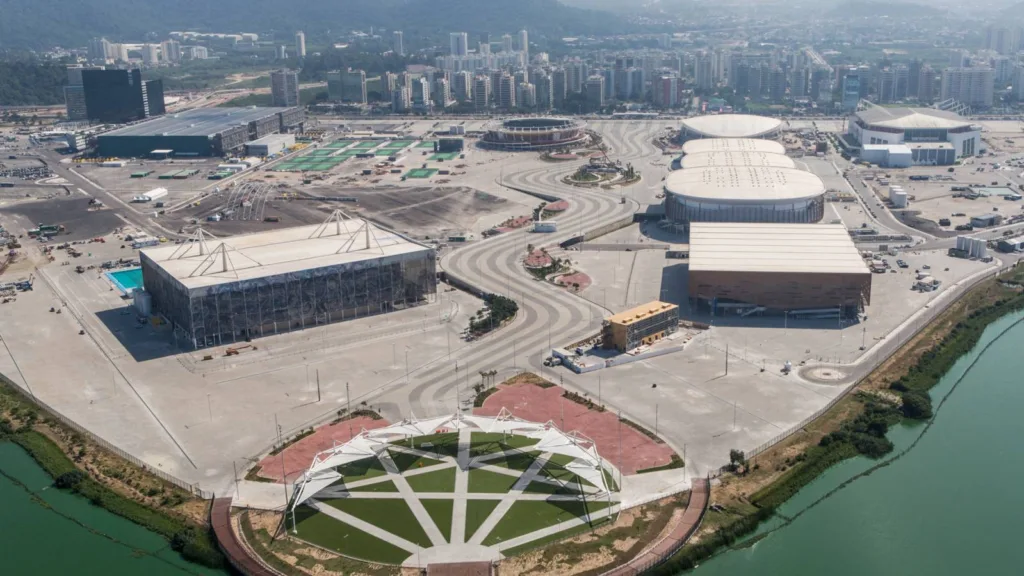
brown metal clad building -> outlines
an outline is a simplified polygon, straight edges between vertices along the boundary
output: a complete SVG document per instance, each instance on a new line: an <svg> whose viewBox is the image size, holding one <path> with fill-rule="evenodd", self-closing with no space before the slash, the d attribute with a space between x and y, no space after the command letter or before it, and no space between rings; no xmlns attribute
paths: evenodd
<svg viewBox="0 0 1024 576"><path fill-rule="evenodd" d="M764 224L692 223L690 239L689 296L696 305L717 308L721 305L740 303L782 311L841 308L848 314L870 303L871 274L843 225L801 224Z"/></svg>
<svg viewBox="0 0 1024 576"><path fill-rule="evenodd" d="M658 341L677 330L679 321L678 305L657 301L653 301L648 303L614 315L606 320L602 339L604 348L614 348L623 352Z"/></svg>

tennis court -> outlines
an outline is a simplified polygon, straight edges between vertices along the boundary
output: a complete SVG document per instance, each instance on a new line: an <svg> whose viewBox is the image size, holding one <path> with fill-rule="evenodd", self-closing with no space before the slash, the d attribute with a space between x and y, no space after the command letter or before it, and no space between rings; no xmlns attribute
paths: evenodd
<svg viewBox="0 0 1024 576"><path fill-rule="evenodd" d="M438 169L426 168L417 168L413 169L406 173L406 178L413 178L422 179L429 178L437 173Z"/></svg>
<svg viewBox="0 0 1024 576"><path fill-rule="evenodd" d="M354 142L350 140L338 140L333 142L332 142L326 146L326 148L335 149L341 149L346 148Z"/></svg>
<svg viewBox="0 0 1024 576"><path fill-rule="evenodd" d="M307 156L317 156L315 157L329 156L335 153L335 150L327 149L319 149L312 152Z"/></svg>
<svg viewBox="0 0 1024 576"><path fill-rule="evenodd" d="M429 160L434 161L443 161L452 160L458 158L459 154L458 152L454 152L442 153L439 152L429 157Z"/></svg>
<svg viewBox="0 0 1024 576"><path fill-rule="evenodd" d="M356 143L353 147L353 149L365 150L370 149L375 147L380 143L373 141L361 141Z"/></svg>
<svg viewBox="0 0 1024 576"><path fill-rule="evenodd" d="M432 141L420 141L416 146L417 149L433 149L434 147L434 142Z"/></svg>

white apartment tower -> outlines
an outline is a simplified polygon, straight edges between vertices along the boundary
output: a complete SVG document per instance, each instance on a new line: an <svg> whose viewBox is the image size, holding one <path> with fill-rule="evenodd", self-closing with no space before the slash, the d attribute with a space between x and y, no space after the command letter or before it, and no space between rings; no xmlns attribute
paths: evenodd
<svg viewBox="0 0 1024 576"><path fill-rule="evenodd" d="M491 78L485 75L475 76L472 92L472 101L476 109L486 109L490 100L491 92Z"/></svg>
<svg viewBox="0 0 1024 576"><path fill-rule="evenodd" d="M452 32L450 35L450 54L454 56L466 56L468 53L468 34L465 32Z"/></svg>
<svg viewBox="0 0 1024 576"><path fill-rule="evenodd" d="M298 31L295 35L295 53L298 58L304 58L306 55L306 49L305 36L303 31Z"/></svg>
<svg viewBox="0 0 1024 576"><path fill-rule="evenodd" d="M392 50L396 55L401 56L405 56L404 45L404 36L402 31L393 31L392 36Z"/></svg>
<svg viewBox="0 0 1024 576"><path fill-rule="evenodd" d="M499 79L496 98L499 108L508 109L514 109L517 105L516 99L515 80L511 76L504 74Z"/></svg>
<svg viewBox="0 0 1024 576"><path fill-rule="evenodd" d="M518 31L518 47L519 51L524 53L524 57L527 62L529 62L529 48L528 33L525 29Z"/></svg>
<svg viewBox="0 0 1024 576"><path fill-rule="evenodd" d="M960 67L958 68L948 68L943 71L941 79L941 100L953 99L963 104L980 108L992 107L994 94L994 70L989 67Z"/></svg>

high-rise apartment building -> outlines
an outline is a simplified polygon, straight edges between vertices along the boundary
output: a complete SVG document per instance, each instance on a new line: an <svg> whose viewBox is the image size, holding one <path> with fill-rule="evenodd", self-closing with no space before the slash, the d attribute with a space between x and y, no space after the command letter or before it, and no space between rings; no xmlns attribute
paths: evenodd
<svg viewBox="0 0 1024 576"><path fill-rule="evenodd" d="M776 103L780 103L786 98L787 78L785 70L778 66L769 70L768 85L768 95L772 102Z"/></svg>
<svg viewBox="0 0 1024 576"><path fill-rule="evenodd" d="M271 89L273 106L278 107L291 107L298 106L300 102L299 91L298 72L288 69L281 69L271 72Z"/></svg>
<svg viewBox="0 0 1024 576"><path fill-rule="evenodd" d="M934 101L936 90L936 82L937 74L930 66L924 65L919 75L917 97L918 100L923 103L930 103Z"/></svg>
<svg viewBox="0 0 1024 576"><path fill-rule="evenodd" d="M591 76L586 80L585 87L585 95L589 106L594 109L604 108L605 104L605 100L604 96L605 92L604 86L605 80L603 76Z"/></svg>
<svg viewBox="0 0 1024 576"><path fill-rule="evenodd" d="M793 100L806 98L808 92L808 81L809 69L804 66L790 70L789 87L790 85L790 95Z"/></svg>
<svg viewBox="0 0 1024 576"><path fill-rule="evenodd" d="M567 80L567 92L572 93L582 93L588 76L588 68L586 63L577 59L566 64Z"/></svg>
<svg viewBox="0 0 1024 576"><path fill-rule="evenodd" d="M179 63L182 58L181 46L179 42L175 40L166 40L160 44L163 61L170 63Z"/></svg>
<svg viewBox="0 0 1024 576"><path fill-rule="evenodd" d="M91 121L106 123L128 123L163 114L165 110L162 81L156 80L142 81L140 69L124 70L82 69L81 74L87 118Z"/></svg>
<svg viewBox="0 0 1024 576"><path fill-rule="evenodd" d="M994 70L989 67L962 67L960 68L948 68L943 71L941 81L941 100L953 99L968 106L980 108L987 108L992 106L994 94Z"/></svg>
<svg viewBox="0 0 1024 576"><path fill-rule="evenodd" d="M554 101L553 94L553 84L551 76L542 73L536 76L535 81L536 104L538 109L543 111L551 109Z"/></svg>
<svg viewBox="0 0 1024 576"><path fill-rule="evenodd" d="M402 31L392 31L392 42L391 46L392 50L396 55L401 56L405 56L404 41L404 35Z"/></svg>
<svg viewBox="0 0 1024 576"><path fill-rule="evenodd" d="M861 79L859 74L855 72L848 72L842 77L841 94L841 104L844 111L850 112L855 111L860 100L860 95Z"/></svg>
<svg viewBox="0 0 1024 576"><path fill-rule="evenodd" d="M466 56L468 53L468 34L464 32L452 32L450 35L450 54L454 56Z"/></svg>
<svg viewBox="0 0 1024 576"><path fill-rule="evenodd" d="M552 107L562 109L567 92L568 83L567 76L567 71L563 68L559 68L552 71L551 75L552 89Z"/></svg>
<svg viewBox="0 0 1024 576"><path fill-rule="evenodd" d="M421 77L412 80L412 91L411 93L412 107L419 110L429 110L432 108L431 89L430 81L426 77Z"/></svg>
<svg viewBox="0 0 1024 576"><path fill-rule="evenodd" d="M711 55L702 53L698 55L695 61L695 89L702 91L708 91L712 90L714 86L713 67L713 59Z"/></svg>
<svg viewBox="0 0 1024 576"><path fill-rule="evenodd" d="M504 34L502 37L502 51L507 52L512 52L514 48L513 45L513 40L512 36L508 34Z"/></svg>
<svg viewBox="0 0 1024 576"><path fill-rule="evenodd" d="M111 43L105 38L92 38L88 45L88 56L90 60L105 61L110 58L111 48Z"/></svg>
<svg viewBox="0 0 1024 576"><path fill-rule="evenodd" d="M532 109L537 106L536 88L533 84L526 82L521 82L516 87L516 100L518 107L523 108Z"/></svg>
<svg viewBox="0 0 1024 576"><path fill-rule="evenodd" d="M155 66L159 64L159 50L157 45L148 43L143 45L142 50L142 59L144 64L148 66Z"/></svg>
<svg viewBox="0 0 1024 576"><path fill-rule="evenodd" d="M127 44L120 43L110 45L112 53L112 59L118 62L125 63L129 63L129 52Z"/></svg>
<svg viewBox="0 0 1024 576"><path fill-rule="evenodd" d="M306 47L305 36L303 31L298 31L295 35L295 53L296 57L301 58L305 58L306 54Z"/></svg>
<svg viewBox="0 0 1024 576"><path fill-rule="evenodd" d="M460 102L467 102L472 100L473 86L473 77L470 72L465 70L457 72L453 75L454 98Z"/></svg>
<svg viewBox="0 0 1024 576"><path fill-rule="evenodd" d="M526 57L526 60L529 61L529 46L528 33L525 29L518 31L518 48L520 52L523 52Z"/></svg>
<svg viewBox="0 0 1024 576"><path fill-rule="evenodd" d="M410 90L406 85L398 84L392 93L392 112L403 112L409 110L412 106L411 101Z"/></svg>
<svg viewBox="0 0 1024 576"><path fill-rule="evenodd" d="M509 110L517 107L515 84L514 78L507 74L502 74L498 83L496 100L499 108Z"/></svg>
<svg viewBox="0 0 1024 576"><path fill-rule="evenodd" d="M1017 65L1014 69L1012 77L1013 97L1019 102L1024 100L1024 65Z"/></svg>
<svg viewBox="0 0 1024 576"><path fill-rule="evenodd" d="M674 75L662 75L656 78L653 83L653 95L655 105L665 108L673 108L678 106L679 102L679 78Z"/></svg>
<svg viewBox="0 0 1024 576"><path fill-rule="evenodd" d="M491 78L485 75L480 75L475 77L472 92L472 100L475 108L479 110L486 109L490 101L491 93Z"/></svg>
<svg viewBox="0 0 1024 576"><path fill-rule="evenodd" d="M342 71L332 71L327 73L328 94L329 100L357 104L367 104L367 89L365 71L349 69Z"/></svg>

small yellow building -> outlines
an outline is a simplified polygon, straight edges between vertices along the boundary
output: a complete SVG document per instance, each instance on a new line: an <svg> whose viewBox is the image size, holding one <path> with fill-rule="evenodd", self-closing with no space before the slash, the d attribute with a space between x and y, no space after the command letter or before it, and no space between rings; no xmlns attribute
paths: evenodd
<svg viewBox="0 0 1024 576"><path fill-rule="evenodd" d="M675 332L679 323L679 311L677 305L659 301L653 301L612 316L605 321L603 329L602 346L606 349L616 349L622 353L646 344L651 344Z"/></svg>

